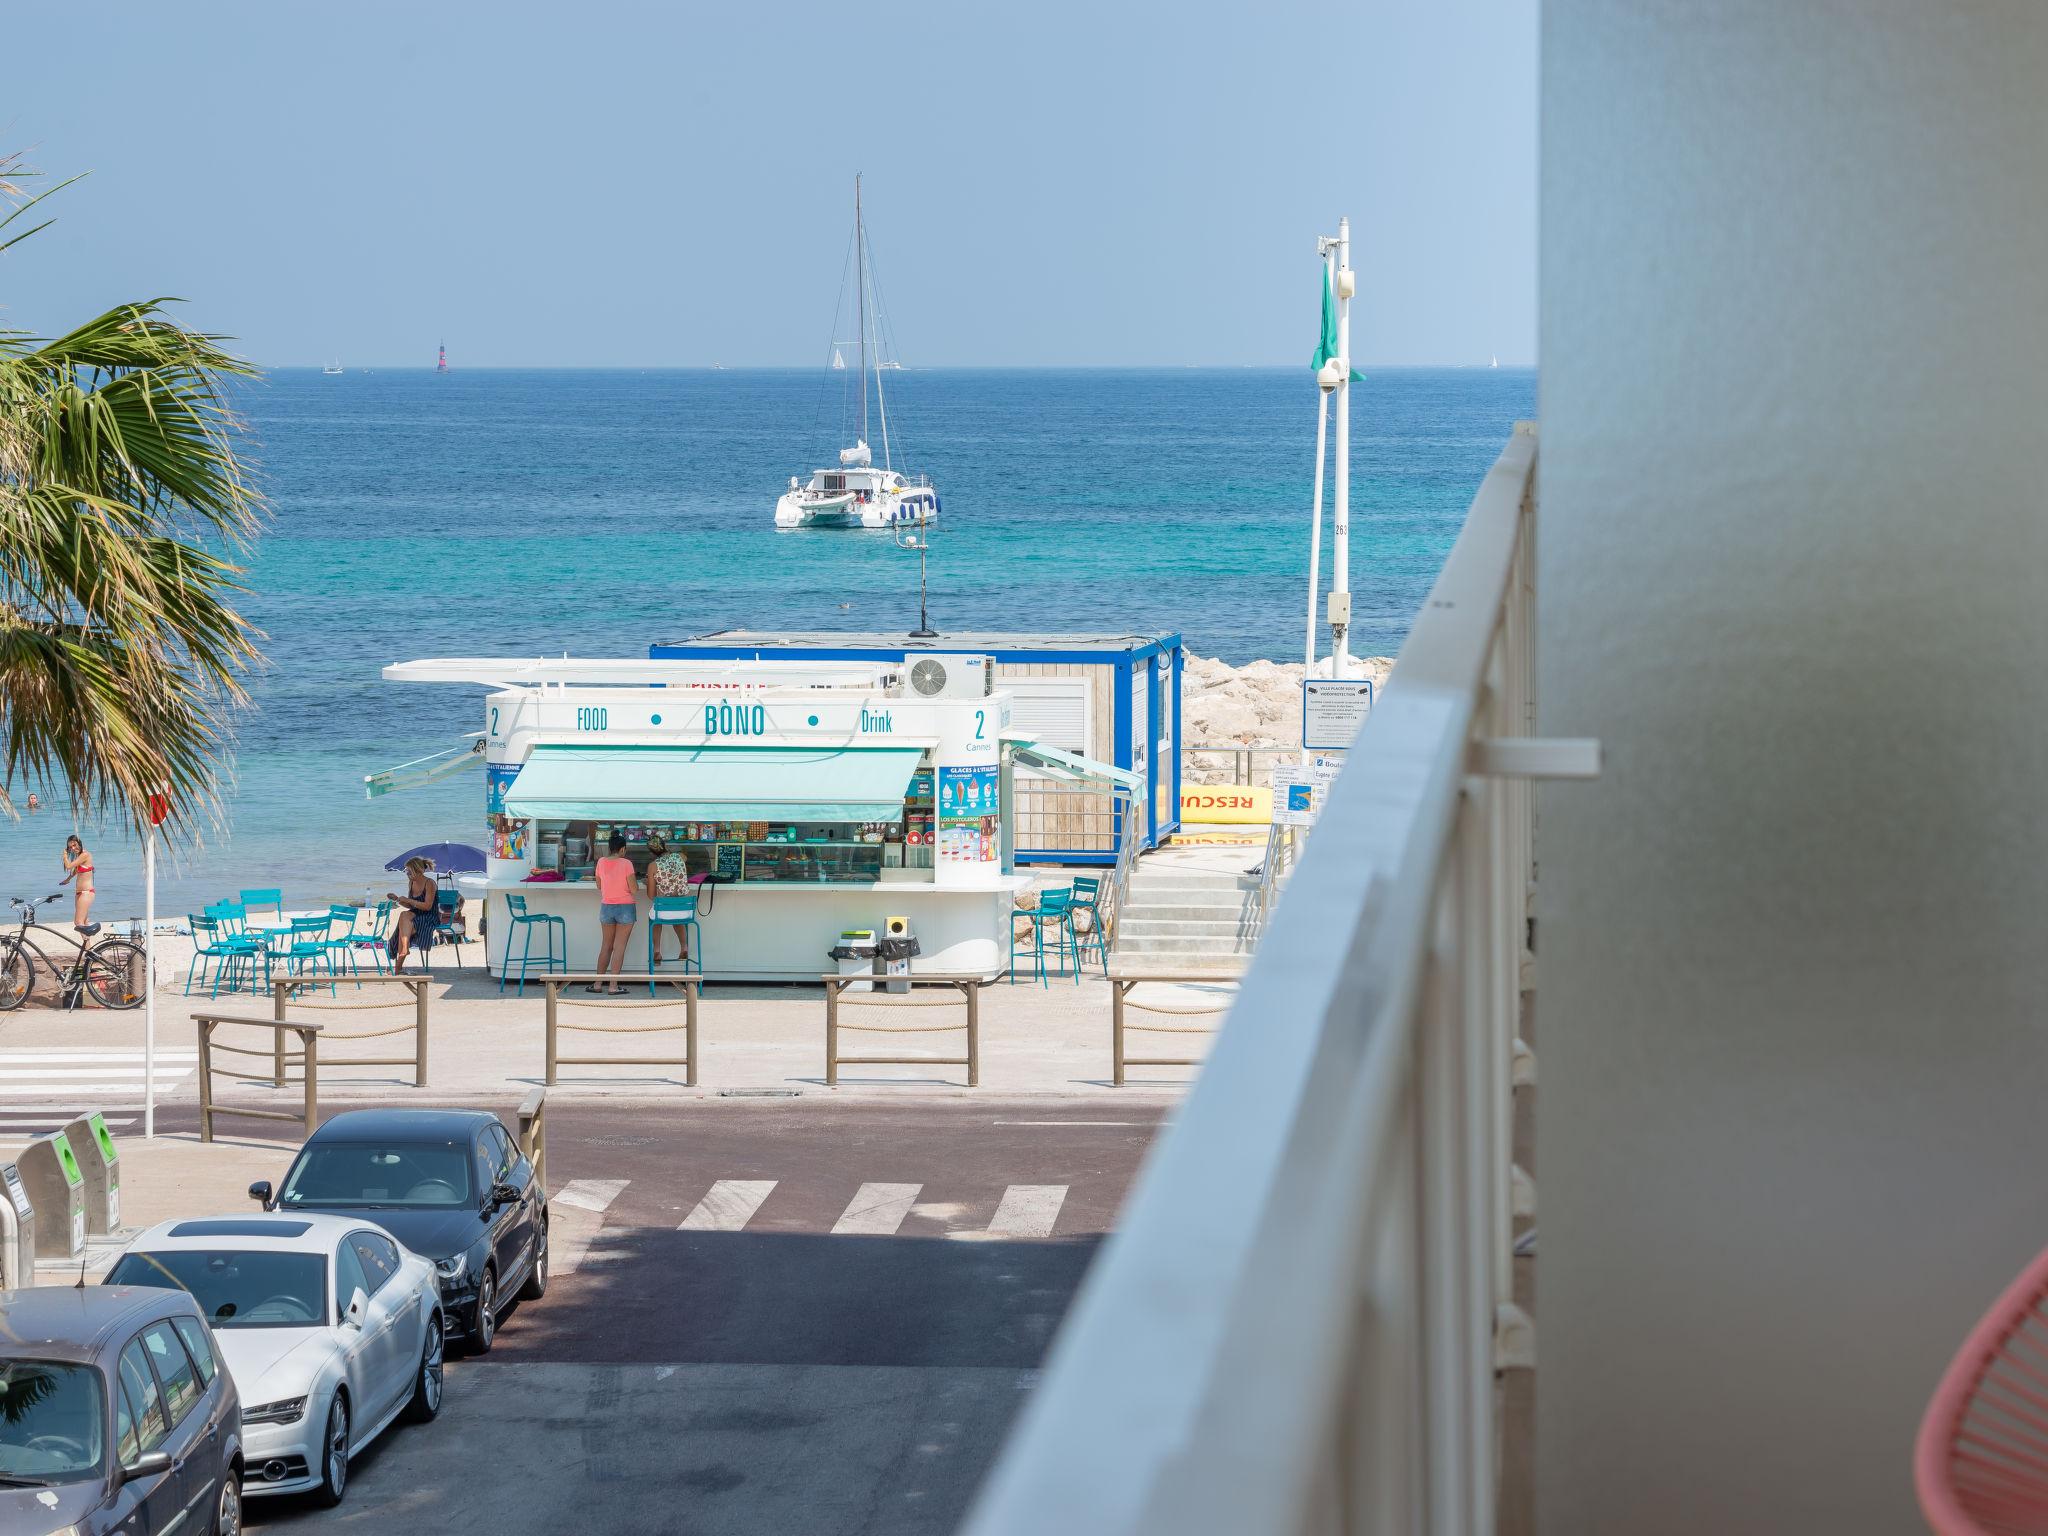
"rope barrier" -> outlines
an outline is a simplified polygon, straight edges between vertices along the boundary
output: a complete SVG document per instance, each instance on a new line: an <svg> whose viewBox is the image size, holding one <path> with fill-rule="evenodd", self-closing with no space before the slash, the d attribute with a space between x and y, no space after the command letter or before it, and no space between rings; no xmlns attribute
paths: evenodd
<svg viewBox="0 0 2048 1536"><path fill-rule="evenodd" d="M411 1021L407 1023L382 1030L341 1033L323 1031L322 1037L323 1041L341 1041L380 1038L402 1033L414 1033L417 1025Z"/></svg>
<svg viewBox="0 0 2048 1536"><path fill-rule="evenodd" d="M564 1031L629 1034L678 1031L687 1029L687 1023L640 1025L580 1025L557 1023L558 1032Z"/></svg>
<svg viewBox="0 0 2048 1536"><path fill-rule="evenodd" d="M1203 1006L1180 1007L1139 1001L1127 997L1125 1005L1127 1009L1172 1016L1186 1016L1223 1013L1228 1011L1231 1005L1227 1003Z"/></svg>
<svg viewBox="0 0 2048 1536"><path fill-rule="evenodd" d="M962 999L957 995L944 995L934 988L928 997L919 997L915 992L859 994L850 995L843 991L838 999L841 1006L879 1006L924 1008L962 1006Z"/></svg>
<svg viewBox="0 0 2048 1536"><path fill-rule="evenodd" d="M929 1033L948 1032L952 1029L964 1029L966 1025L936 1026L892 1026L846 1025L842 1024L840 1028L844 1032L856 1031L878 1033Z"/></svg>
<svg viewBox="0 0 2048 1536"><path fill-rule="evenodd" d="M355 1002L344 1004L337 1002L321 1004L292 999L289 1006L308 1011L364 1011L393 1008L416 1008L416 1003L411 997L397 1001L373 1004Z"/></svg>
<svg viewBox="0 0 2048 1536"><path fill-rule="evenodd" d="M1147 1032L1181 1034L1214 1034L1215 1028L1207 1026L1143 1025L1126 1022L1124 1028L1126 1032Z"/></svg>
<svg viewBox="0 0 2048 1536"><path fill-rule="evenodd" d="M629 1009L672 1008L683 1005L671 999L659 999L641 1002L617 1002L597 1003L563 998L558 1001L557 1008L578 1008L602 1010L611 1009L625 1010Z"/></svg>

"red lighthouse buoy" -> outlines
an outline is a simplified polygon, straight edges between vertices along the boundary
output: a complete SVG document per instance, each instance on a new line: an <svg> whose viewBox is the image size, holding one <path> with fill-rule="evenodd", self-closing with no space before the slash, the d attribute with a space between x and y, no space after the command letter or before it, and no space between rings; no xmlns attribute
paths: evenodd
<svg viewBox="0 0 2048 1536"><path fill-rule="evenodd" d="M436 371L443 374L449 371L447 362L445 342L439 344Z"/></svg>

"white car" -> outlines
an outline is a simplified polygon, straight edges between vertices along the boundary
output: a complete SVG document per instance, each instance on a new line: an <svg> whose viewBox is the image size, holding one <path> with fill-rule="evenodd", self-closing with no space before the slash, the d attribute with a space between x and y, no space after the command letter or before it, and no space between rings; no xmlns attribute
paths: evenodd
<svg viewBox="0 0 2048 1536"><path fill-rule="evenodd" d="M323 1503L339 1503L346 1488L350 1458L403 1412L414 1422L431 1421L440 1410L443 1382L444 1322L435 1267L365 1220L323 1215L276 1213L164 1223L138 1236L107 1274L106 1283L182 1288L192 1294L207 1319L241 1399L246 1496L312 1491Z"/></svg>

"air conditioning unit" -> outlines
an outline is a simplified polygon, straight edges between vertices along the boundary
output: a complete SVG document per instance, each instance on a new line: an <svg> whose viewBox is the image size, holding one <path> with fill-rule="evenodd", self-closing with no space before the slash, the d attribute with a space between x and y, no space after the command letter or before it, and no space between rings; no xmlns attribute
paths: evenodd
<svg viewBox="0 0 2048 1536"><path fill-rule="evenodd" d="M909 696L920 698L985 698L993 689L993 671L987 655L921 655L906 657Z"/></svg>

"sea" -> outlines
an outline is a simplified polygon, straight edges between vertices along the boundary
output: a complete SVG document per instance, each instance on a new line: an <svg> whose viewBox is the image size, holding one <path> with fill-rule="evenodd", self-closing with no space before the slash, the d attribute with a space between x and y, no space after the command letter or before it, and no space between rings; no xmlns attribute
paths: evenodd
<svg viewBox="0 0 2048 1536"><path fill-rule="evenodd" d="M445 749L482 725L480 688L385 683L379 669L397 660L443 656L645 656L649 643L727 629L909 630L918 620L918 561L883 532L775 530L772 505L791 477L830 463L859 427L853 377L823 370L276 370L240 392L252 456L270 504L269 528L247 557L245 613L266 635L217 820L159 854L158 915L179 916L247 888L281 888L288 906L380 895L394 885L385 861L418 843L482 841L482 788L473 776L367 801L363 775ZM884 374L892 462L933 477L944 506L928 554L929 612L937 630L1179 632L1192 652L1233 662L1303 655L1317 392L1307 369L904 370ZM1533 370L1376 369L1351 390L1353 654L1395 655L1512 423L1536 414ZM40 812L0 823L0 896L56 892L62 841L76 825L59 792ZM102 918L123 920L142 911L142 847L120 827L88 824Z"/></svg>

